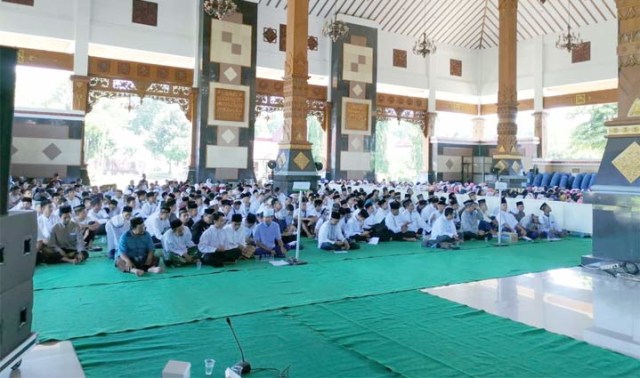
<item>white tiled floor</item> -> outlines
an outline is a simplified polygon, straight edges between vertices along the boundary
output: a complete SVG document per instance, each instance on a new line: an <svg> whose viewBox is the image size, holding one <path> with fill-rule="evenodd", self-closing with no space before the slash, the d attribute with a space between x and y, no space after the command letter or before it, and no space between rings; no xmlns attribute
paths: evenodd
<svg viewBox="0 0 640 378"><path fill-rule="evenodd" d="M24 355L20 368L15 371L8 370L0 374L0 378L85 378L84 373L71 342L67 341L63 342L49 343L37 345Z"/></svg>
<svg viewBox="0 0 640 378"><path fill-rule="evenodd" d="M581 268L570 268L498 279L494 279L444 287L426 289L422 291L434 295L516 321L581 340L640 359L640 281L613 277L602 272L596 272Z"/></svg>

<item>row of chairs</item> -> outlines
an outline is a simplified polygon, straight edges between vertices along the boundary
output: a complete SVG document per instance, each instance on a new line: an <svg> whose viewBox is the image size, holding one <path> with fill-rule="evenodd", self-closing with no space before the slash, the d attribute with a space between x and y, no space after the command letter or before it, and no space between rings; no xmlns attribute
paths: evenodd
<svg viewBox="0 0 640 378"><path fill-rule="evenodd" d="M581 173L574 175L567 173L558 172L548 173L542 173L534 174L533 172L529 172L527 176L529 186L544 187L559 187L562 189L571 189L588 190L595 182L597 174L595 173Z"/></svg>

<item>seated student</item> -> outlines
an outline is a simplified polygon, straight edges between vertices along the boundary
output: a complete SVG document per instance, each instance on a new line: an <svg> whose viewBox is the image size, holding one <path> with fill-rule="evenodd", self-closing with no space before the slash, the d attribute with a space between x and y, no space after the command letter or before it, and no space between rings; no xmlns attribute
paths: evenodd
<svg viewBox="0 0 640 378"><path fill-rule="evenodd" d="M540 206L540 210L544 213L540 216L541 230L546 233L548 239L553 241L560 240L560 238L567 236L568 232L560 228L557 223L555 219L554 215L551 214L552 210L550 206L546 203L544 203Z"/></svg>
<svg viewBox="0 0 640 378"><path fill-rule="evenodd" d="M340 220L340 214L337 212L332 212L330 220L322 224L318 234L318 248L329 251L357 249L359 247L357 243L350 244L343 235L342 230L339 224Z"/></svg>
<svg viewBox="0 0 640 378"><path fill-rule="evenodd" d="M191 233L184 232L189 230L183 226L183 221L176 219L170 223L170 229L164 232L162 236L163 255L164 261L167 266L180 266L193 264L200 258L198 249L191 239Z"/></svg>
<svg viewBox="0 0 640 378"><path fill-rule="evenodd" d="M413 232L417 235L423 233L426 228L426 225L419 213L415 210L415 206L410 199L406 199L403 203L404 210L401 214L405 222L408 222L408 231Z"/></svg>
<svg viewBox="0 0 640 378"><path fill-rule="evenodd" d="M512 213L518 222L520 222L526 215L524 211L524 204L522 201L518 201L516 204L517 211Z"/></svg>
<svg viewBox="0 0 640 378"><path fill-rule="evenodd" d="M157 212L159 204L157 200L156 193L152 191L145 193L146 201L140 204L140 216L144 218L144 219L148 218L153 214Z"/></svg>
<svg viewBox="0 0 640 378"><path fill-rule="evenodd" d="M86 250L95 251L99 251L102 249L100 247L94 248L92 246L96 236L96 232L101 225L88 217L88 214L84 205L80 205L73 208L74 213L75 215L73 219L75 223L77 223L81 230L85 248Z"/></svg>
<svg viewBox="0 0 640 378"><path fill-rule="evenodd" d="M464 202L465 208L461 216L461 230L464 240L472 240L470 239L482 240L486 238L490 240L492 236L488 229L480 229L480 224L483 219L482 214L477 210L475 202L468 200Z"/></svg>
<svg viewBox="0 0 640 378"><path fill-rule="evenodd" d="M130 229L130 221L133 209L129 206L124 206L121 213L111 218L106 224L105 229L106 229L108 258L114 259L118 246L119 241L122 235Z"/></svg>
<svg viewBox="0 0 640 378"><path fill-rule="evenodd" d="M203 213L201 220L196 221L191 229L192 237L192 241L196 244L198 244L201 236L213 223L213 218L214 210L210 208L206 208Z"/></svg>
<svg viewBox="0 0 640 378"><path fill-rule="evenodd" d="M277 223L273 222L274 214L272 209L266 209L263 213L263 221L256 226L254 232L253 237L257 247L255 254L262 256L270 255L277 257L285 257L286 251L280 232L280 228Z"/></svg>
<svg viewBox="0 0 640 378"><path fill-rule="evenodd" d="M519 238L524 240L531 241L532 239L527 236L527 232L518 222L515 218L514 215L508 212L508 206L506 198L502 198L500 207L499 212L496 216L497 220L502 223L502 232L513 232L517 234Z"/></svg>
<svg viewBox="0 0 640 378"><path fill-rule="evenodd" d="M45 199L40 201L39 208L39 214L37 217L37 225L38 233L36 249L38 252L44 248L48 248L48 245L52 230L55 225L60 222L59 217L53 213L52 203Z"/></svg>
<svg viewBox="0 0 640 378"><path fill-rule="evenodd" d="M233 246L230 240L229 233L224 228L226 221L225 215L221 212L215 212L213 215L213 225L206 230L202 235L198 244L198 248L202 255L201 259L203 264L215 267L223 267L226 262L235 263L240 256L241 252L237 246Z"/></svg>
<svg viewBox="0 0 640 378"><path fill-rule="evenodd" d="M310 225L312 219L308 210L307 211L308 202L307 198L303 197L301 201L300 208L295 210L294 215L295 224L297 225L297 219L300 218L302 223L301 224L301 231L302 235L300 236L305 236L311 238L315 237L315 235L312 231L313 229Z"/></svg>
<svg viewBox="0 0 640 378"><path fill-rule="evenodd" d="M423 247L450 249L459 249L459 245L462 241L457 232L453 218L454 209L448 207L444 211L443 215L437 218L432 227L432 230L429 239L425 239L422 244Z"/></svg>
<svg viewBox="0 0 640 378"><path fill-rule="evenodd" d="M60 208L60 221L52 228L48 243L48 248L42 249L42 254L40 260L45 263L52 264L62 262L76 264L85 260L90 256L84 248L84 243L81 230L77 223L72 220L70 207L65 206Z"/></svg>
<svg viewBox="0 0 640 378"><path fill-rule="evenodd" d="M257 223L257 219L256 215L252 213L248 213L248 214L244 220L243 228L245 231L245 238L247 241L248 245L256 246L255 245L255 241L253 240L253 236L255 228Z"/></svg>
<svg viewBox="0 0 640 378"><path fill-rule="evenodd" d="M154 244L157 248L161 248L162 246L161 242L162 236L165 231L170 228L170 222L168 218L171 212L170 208L166 206L161 206L160 211L152 214L145 220L145 224L147 231L151 236Z"/></svg>
<svg viewBox="0 0 640 378"><path fill-rule="evenodd" d="M540 237L546 237L546 233L541 230L542 226L537 215L532 213L532 214L527 215L523 218L519 222L522 227L524 227L527 232L527 236L532 239L537 239Z"/></svg>
<svg viewBox="0 0 640 378"><path fill-rule="evenodd" d="M249 241L247 236L247 232L243 223L242 215L239 213L232 215L230 223L225 226L225 230L229 233L229 240L231 244L232 248L239 248L242 257L246 259L252 258L255 252L255 246L247 244Z"/></svg>
<svg viewBox="0 0 640 378"><path fill-rule="evenodd" d="M397 201L392 201L389 205L390 210L384 219L384 223L391 235L392 240L399 241L417 241L416 232L409 230L409 226L410 222L404 219L399 213L400 205Z"/></svg>
<svg viewBox="0 0 640 378"><path fill-rule="evenodd" d="M349 240L354 240L357 242L368 242L370 238L370 232L363 229L365 221L369 216L369 213L363 209L355 213L347 223L346 232L345 237Z"/></svg>
<svg viewBox="0 0 640 378"><path fill-rule="evenodd" d="M162 273L165 271L158 266L159 260L154 253L154 245L150 234L145 229L144 220L140 217L135 217L130 220L130 230L126 232L121 236L115 260L115 266L122 272L135 274L137 276L143 276L145 272L154 273Z"/></svg>
<svg viewBox="0 0 640 378"><path fill-rule="evenodd" d="M33 201L31 197L25 197L27 196L20 198L20 202L18 202L15 206L10 209L10 211L33 211L32 204L33 206Z"/></svg>

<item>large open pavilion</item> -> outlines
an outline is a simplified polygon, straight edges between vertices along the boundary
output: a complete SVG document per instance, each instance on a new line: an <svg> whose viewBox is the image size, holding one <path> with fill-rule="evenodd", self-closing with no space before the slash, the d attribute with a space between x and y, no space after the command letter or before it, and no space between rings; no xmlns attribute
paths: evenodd
<svg viewBox="0 0 640 378"><path fill-rule="evenodd" d="M205 376L204 359L216 359L213 375L220 377L241 358L228 320L232 321L255 377L459 377L619 377L636 376L640 366L640 278L640 250L637 199L640 194L640 0L403 0L0 0L0 136L2 197L9 196L8 178L58 179L103 194L117 187L135 194L134 181L180 182L184 188L223 185L225 193L242 186L273 184L289 196L301 182L310 184L308 196L335 188L337 203L353 191L392 188L418 204L418 195L451 196L461 204L470 199L468 185L505 180L513 194L506 201L512 209L521 201L527 213L543 214L543 203L549 203L566 238L506 243L472 239L455 251L421 247L420 242L362 243L360 250L325 252L313 238L301 238L303 265L278 265L279 260L247 259L222 267L168 267L164 274L137 276L114 269L105 236L97 236L89 259L81 264L38 264L26 287L33 299L28 321L40 344L26 354L19 369L0 371L0 377L158 377L169 360L191 363L190 377ZM490 183L480 196L492 211L502 206ZM11 301L0 285L0 326ZM0 247L15 236L5 221L0 229ZM0 274L11 277L2 257ZM547 190L565 197L552 199Z"/></svg>

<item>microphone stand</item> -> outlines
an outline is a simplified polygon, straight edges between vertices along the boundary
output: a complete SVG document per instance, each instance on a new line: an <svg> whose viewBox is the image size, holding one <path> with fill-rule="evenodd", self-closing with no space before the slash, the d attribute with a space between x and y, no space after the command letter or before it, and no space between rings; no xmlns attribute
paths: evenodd
<svg viewBox="0 0 640 378"><path fill-rule="evenodd" d="M296 248L296 252L295 257L288 259L289 265L303 265L308 263L299 259L300 246L301 230L301 222L302 224L301 215L301 207L303 192L301 189L298 196L298 206L297 227Z"/></svg>

